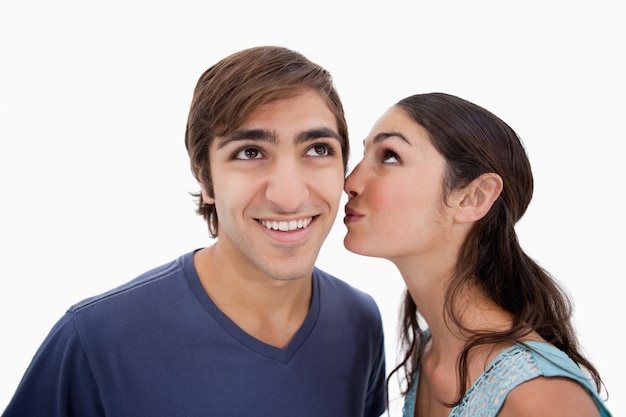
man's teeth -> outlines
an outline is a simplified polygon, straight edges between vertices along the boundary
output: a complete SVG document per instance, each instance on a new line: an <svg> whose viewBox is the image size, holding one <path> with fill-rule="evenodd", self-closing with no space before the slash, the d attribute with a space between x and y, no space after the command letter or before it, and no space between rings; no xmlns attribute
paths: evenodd
<svg viewBox="0 0 626 417"><path fill-rule="evenodd" d="M260 223L268 229L284 231L290 231L307 227L311 222L313 218L307 218L305 219L293 220L288 222L286 221L272 221L260 220Z"/></svg>

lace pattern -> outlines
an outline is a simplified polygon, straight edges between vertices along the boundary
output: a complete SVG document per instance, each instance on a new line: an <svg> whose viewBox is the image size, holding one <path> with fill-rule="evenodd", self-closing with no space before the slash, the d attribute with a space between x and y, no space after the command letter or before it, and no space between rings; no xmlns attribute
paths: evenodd
<svg viewBox="0 0 626 417"><path fill-rule="evenodd" d="M450 417L492 417L496 416L508 394L513 388L522 383L540 375L540 371L532 355L524 345L515 345L501 352L482 375L470 386L460 404L451 410ZM416 381L407 395L403 412L403 417L413 417L416 397L418 375Z"/></svg>
<svg viewBox="0 0 626 417"><path fill-rule="evenodd" d="M524 347L519 344L501 353L483 374L470 387L459 405L452 410L450 417L481 417L496 416L508 394L512 389L521 383L540 375L539 370L530 352Z"/></svg>

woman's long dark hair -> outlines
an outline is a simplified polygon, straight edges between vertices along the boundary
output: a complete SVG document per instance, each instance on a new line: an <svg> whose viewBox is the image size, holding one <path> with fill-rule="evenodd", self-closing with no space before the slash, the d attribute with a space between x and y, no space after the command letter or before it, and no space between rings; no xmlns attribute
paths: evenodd
<svg viewBox="0 0 626 417"><path fill-rule="evenodd" d="M518 136L504 121L485 109L458 97L441 93L413 95L396 104L428 132L430 141L448 163L444 181L445 195L468 184L482 174L492 172L501 176L504 189L486 216L476 223L462 246L451 284L446 293L446 319L471 336L458 359L458 380L460 389L456 398L449 406L455 406L459 404L470 382L467 367L468 354L475 347L486 344L512 342L517 343L532 330L565 353L580 366L587 370L599 393L602 383L599 371L582 355L572 323L572 302L568 295L551 276L523 251L518 241L514 226L525 212L533 194L533 176L526 152ZM464 328L452 301L469 285L477 285L498 305L513 315L512 327L504 331L495 332ZM402 391L405 395L413 383L428 336L427 332L420 327L418 310L410 295L406 292L399 321L401 361L388 377L388 383L393 375L400 371L406 382Z"/></svg>

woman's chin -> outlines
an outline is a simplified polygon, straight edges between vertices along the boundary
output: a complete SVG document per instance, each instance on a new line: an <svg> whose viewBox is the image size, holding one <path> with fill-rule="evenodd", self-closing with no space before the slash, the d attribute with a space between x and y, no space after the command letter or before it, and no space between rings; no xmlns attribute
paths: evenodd
<svg viewBox="0 0 626 417"><path fill-rule="evenodd" d="M368 243L361 239L354 238L349 234L344 237L344 247L349 251L356 254L365 256L374 257L380 257L381 253L380 249L375 247L377 244Z"/></svg>

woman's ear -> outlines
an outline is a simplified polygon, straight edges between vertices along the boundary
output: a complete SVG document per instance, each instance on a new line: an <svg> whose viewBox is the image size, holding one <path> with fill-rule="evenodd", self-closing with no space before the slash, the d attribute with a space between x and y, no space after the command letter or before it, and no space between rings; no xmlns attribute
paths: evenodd
<svg viewBox="0 0 626 417"><path fill-rule="evenodd" d="M466 223L478 221L486 215L500 194L503 188L503 182L500 176L494 173L485 173L478 177L462 190L458 191L461 193L455 217L455 220L460 223Z"/></svg>

